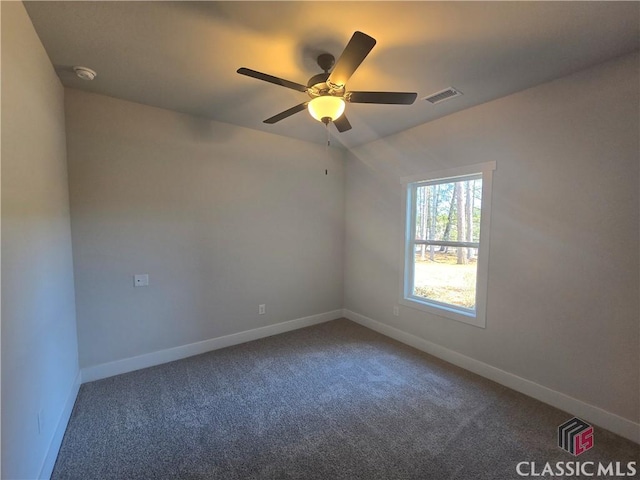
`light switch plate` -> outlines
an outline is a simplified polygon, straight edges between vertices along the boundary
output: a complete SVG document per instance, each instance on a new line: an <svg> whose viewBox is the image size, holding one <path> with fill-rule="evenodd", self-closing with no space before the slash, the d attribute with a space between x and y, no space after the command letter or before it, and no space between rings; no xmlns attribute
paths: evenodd
<svg viewBox="0 0 640 480"><path fill-rule="evenodd" d="M141 287L148 286L149 284L149 275L147 274L135 274L134 277L134 287Z"/></svg>

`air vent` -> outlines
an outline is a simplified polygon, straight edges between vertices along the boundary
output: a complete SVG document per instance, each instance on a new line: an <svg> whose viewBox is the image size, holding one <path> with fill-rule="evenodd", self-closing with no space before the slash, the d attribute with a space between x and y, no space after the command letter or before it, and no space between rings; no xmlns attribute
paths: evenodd
<svg viewBox="0 0 640 480"><path fill-rule="evenodd" d="M452 87L449 87L441 91L435 93L424 98L427 101L433 104L436 104L449 99L455 97L462 95L462 92L459 91Z"/></svg>

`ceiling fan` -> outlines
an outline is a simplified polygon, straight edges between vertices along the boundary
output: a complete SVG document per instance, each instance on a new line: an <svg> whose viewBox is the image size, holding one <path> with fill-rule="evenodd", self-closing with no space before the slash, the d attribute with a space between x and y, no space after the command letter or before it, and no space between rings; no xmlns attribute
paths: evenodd
<svg viewBox="0 0 640 480"><path fill-rule="evenodd" d="M356 30L336 63L333 55L325 53L318 56L317 63L325 71L310 78L306 86L301 84L283 79L243 67L238 69L237 73L282 86L308 94L311 100L299 104L265 120L264 123L273 124L308 108L310 114L316 119L326 124L333 122L339 132L344 132L352 128L344 113L346 102L355 103L410 105L415 101L418 93L400 92L353 91L346 91L346 83L369 53L376 43L376 39Z"/></svg>

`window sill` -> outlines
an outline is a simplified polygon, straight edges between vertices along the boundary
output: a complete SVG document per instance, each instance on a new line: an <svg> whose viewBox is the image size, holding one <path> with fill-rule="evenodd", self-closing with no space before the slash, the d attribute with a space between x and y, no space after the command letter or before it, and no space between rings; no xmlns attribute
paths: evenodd
<svg viewBox="0 0 640 480"><path fill-rule="evenodd" d="M421 300L411 297L408 297L400 299L399 303L404 306L439 316L445 318L454 320L481 328L486 328L486 325L484 312L476 311L475 313L463 310L464 309L457 309L453 306L449 307L433 304L426 300Z"/></svg>

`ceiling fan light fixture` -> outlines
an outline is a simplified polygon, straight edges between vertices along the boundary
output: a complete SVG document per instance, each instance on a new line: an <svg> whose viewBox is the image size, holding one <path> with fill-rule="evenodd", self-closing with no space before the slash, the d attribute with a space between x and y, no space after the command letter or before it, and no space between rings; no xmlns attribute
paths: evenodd
<svg viewBox="0 0 640 480"><path fill-rule="evenodd" d="M308 111L313 118L324 123L338 119L344 112L345 108L345 103L342 98L329 95L325 95L323 96L317 97L311 100L308 105Z"/></svg>

